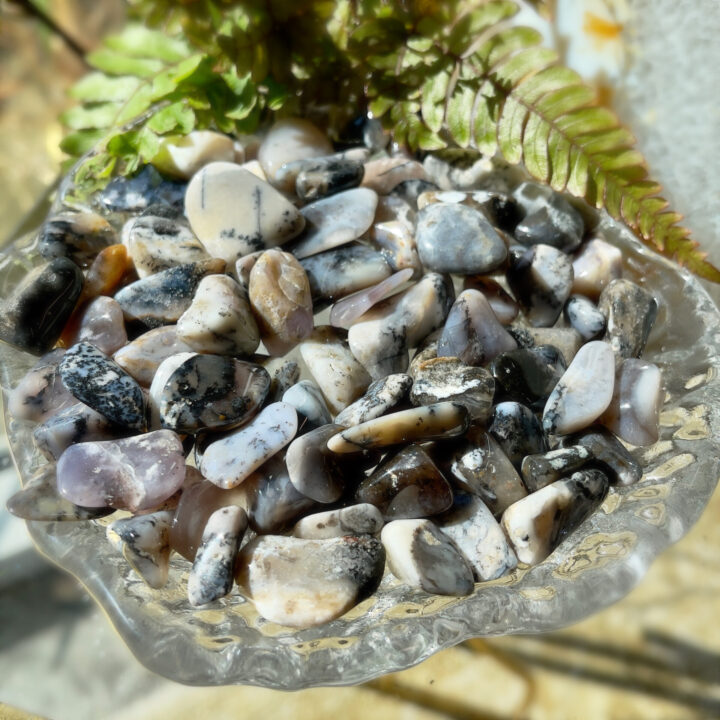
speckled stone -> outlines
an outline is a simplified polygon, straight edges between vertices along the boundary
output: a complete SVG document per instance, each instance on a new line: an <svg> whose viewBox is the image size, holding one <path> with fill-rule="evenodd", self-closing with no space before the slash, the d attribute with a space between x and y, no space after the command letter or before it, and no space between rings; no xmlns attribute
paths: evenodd
<svg viewBox="0 0 720 720"><path fill-rule="evenodd" d="M499 322L504 325L509 325L517 316L519 312L519 305L505 289L497 281L490 277L480 276L466 276L463 281L463 290L473 289L481 292L486 298Z"/></svg>
<svg viewBox="0 0 720 720"><path fill-rule="evenodd" d="M300 417L300 430L305 432L332 422L332 414L328 408L319 386L311 380L302 380L289 387L282 396L282 401L294 406Z"/></svg>
<svg viewBox="0 0 720 720"><path fill-rule="evenodd" d="M622 251L599 237L590 240L580 250L573 261L573 272L574 276L572 292L587 296L593 300L597 300L605 287L613 280L620 278L622 274Z"/></svg>
<svg viewBox="0 0 720 720"><path fill-rule="evenodd" d="M380 302L353 324L349 331L348 340L353 354L365 367L374 380L392 373L406 372L409 360L409 349L416 346L428 335L443 324L454 299L454 290L448 277L435 273L428 273L417 283L405 291Z"/></svg>
<svg viewBox="0 0 720 720"><path fill-rule="evenodd" d="M345 486L345 479L336 455L328 450L326 442L343 427L335 424L326 424L294 439L288 447L285 458L288 474L293 485L300 493L318 502L329 503L337 501L342 494Z"/></svg>
<svg viewBox="0 0 720 720"><path fill-rule="evenodd" d="M182 354L170 358L161 365L149 390L152 401L158 410L161 426L183 433L194 434L201 430L216 430L233 428L243 423L255 414L262 405L269 391L270 377L265 369L255 364L217 355ZM173 367L168 377L162 369L166 363L172 363ZM179 365L173 362L175 357L183 358Z"/></svg>
<svg viewBox="0 0 720 720"><path fill-rule="evenodd" d="M250 274L257 260L263 253L263 251L257 251L237 259L235 263L235 278L237 279L238 283L245 291L247 293L249 289L249 284Z"/></svg>
<svg viewBox="0 0 720 720"><path fill-rule="evenodd" d="M505 511L501 522L520 562L531 565L540 563L598 506L606 494L608 486L607 476L599 470L588 470L574 473L570 478L557 481L520 500Z"/></svg>
<svg viewBox="0 0 720 720"><path fill-rule="evenodd" d="M127 320L136 320L151 328L169 324L175 324L182 314L189 308L198 285L205 276L217 273L222 273L225 269L225 261L218 259L211 259L203 261L176 266L139 280L123 288L115 294L115 298L120 304Z"/></svg>
<svg viewBox="0 0 720 720"><path fill-rule="evenodd" d="M481 190L472 192L464 191L435 189L424 192L417 198L417 208L421 209L433 203L462 204L481 211L495 228L499 228L507 232L512 232L520 221L523 214L517 202L507 194L497 191Z"/></svg>
<svg viewBox="0 0 720 720"><path fill-rule="evenodd" d="M340 454L360 452L365 449L380 448L407 442L413 442L453 436L461 434L467 429L469 422L469 415L465 406L452 402L441 402L435 404L392 413L356 425L337 434L328 443L329 449Z"/></svg>
<svg viewBox="0 0 720 720"><path fill-rule="evenodd" d="M428 405L443 401L453 401L466 407L472 419L485 421L489 416L495 389L495 382L489 372L483 368L466 365L456 358L442 357L424 361L416 371L410 395L411 402L415 405Z"/></svg>
<svg viewBox="0 0 720 720"><path fill-rule="evenodd" d="M561 443L566 447L578 445L588 449L594 458L594 464L600 466L610 479L612 484L629 485L639 481L642 476L642 466L612 433L604 427L594 426L587 430L562 438Z"/></svg>
<svg viewBox="0 0 720 720"><path fill-rule="evenodd" d="M347 407L336 416L335 423L347 427L351 427L378 417L389 411L405 398L413 382L409 375L402 373L388 375L372 382L363 396Z"/></svg>
<svg viewBox="0 0 720 720"><path fill-rule="evenodd" d="M312 376L322 391L331 413L339 413L364 393L371 379L364 367L358 362L339 332L329 326L319 326L300 346L301 355Z"/></svg>
<svg viewBox="0 0 720 720"><path fill-rule="evenodd" d="M249 299L257 320L263 342L270 353L274 355L282 355L310 334L313 328L313 309L310 286L304 269L292 254L272 249L264 252L257 260L250 273L249 288Z"/></svg>
<svg viewBox="0 0 720 720"><path fill-rule="evenodd" d="M271 375L271 379L270 398L274 401L282 400L285 392L299 381L301 371L299 365L294 359L270 358L263 365Z"/></svg>
<svg viewBox="0 0 720 720"><path fill-rule="evenodd" d="M521 468L524 483L530 491L534 492L580 469L592 460L593 456L589 449L579 445L560 448L541 454L526 456L523 460Z"/></svg>
<svg viewBox="0 0 720 720"><path fill-rule="evenodd" d="M473 574L468 562L451 539L447 536L431 521L422 519L406 519L393 521L384 527L381 536L387 556L388 565L393 574L402 582L429 593L444 595L469 595L473 589Z"/></svg>
<svg viewBox="0 0 720 720"><path fill-rule="evenodd" d="M388 263L380 253L366 245L355 243L324 252L302 260L301 263L307 274L314 302L321 300L334 300L376 284L387 278L392 272Z"/></svg>
<svg viewBox="0 0 720 720"><path fill-rule="evenodd" d="M245 292L233 279L226 275L209 275L201 280L189 307L180 317L177 322L177 334L179 339L199 352L236 356L241 355L249 355L257 349L260 341L260 333Z"/></svg>
<svg viewBox="0 0 720 720"><path fill-rule="evenodd" d="M150 330L142 334L114 354L113 359L142 386L149 387L160 364L170 356L185 352L192 352L192 348L177 337L176 325L167 325Z"/></svg>
<svg viewBox="0 0 720 720"><path fill-rule="evenodd" d="M443 458L448 465L447 477L463 490L480 497L493 514L499 517L509 505L526 496L527 492L520 477L512 464L496 440L481 427L475 425L470 428L465 438L459 440L452 449L447 460L448 454L446 449L441 450Z"/></svg>
<svg viewBox="0 0 720 720"><path fill-rule="evenodd" d="M414 229L410 229L403 223L399 221L388 221L375 224L371 233L376 244L380 249L393 271L397 272L403 270L408 269L412 271L412 277L419 278L424 271L418 254L414 236Z"/></svg>
<svg viewBox="0 0 720 720"><path fill-rule="evenodd" d="M627 358L617 371L613 396L610 404L600 421L622 440L636 446L647 446L657 442L659 435L659 417L664 395L663 391L661 370L655 365L638 359Z"/></svg>
<svg viewBox="0 0 720 720"><path fill-rule="evenodd" d="M116 520L107 529L108 536L115 535L122 548L123 556L143 580L153 589L160 589L166 585L169 574L169 559L170 555L169 530L173 515L172 511L162 510L157 512Z"/></svg>
<svg viewBox="0 0 720 720"><path fill-rule="evenodd" d="M203 246L197 239L179 210L165 205L155 205L147 209L129 227L127 242L128 251L139 277L144 277L178 265L206 260L210 257Z"/></svg>
<svg viewBox="0 0 720 720"><path fill-rule="evenodd" d="M562 328L558 327L546 328L537 328L524 326L516 324L508 328L508 331L513 337L521 348L531 348L544 345L556 347L560 352L566 363L570 363L583 343L581 336L574 328Z"/></svg>
<svg viewBox="0 0 720 720"><path fill-rule="evenodd" d="M305 539L326 539L348 535L375 535L382 529L384 522L381 512L373 505L368 503L361 503L341 508L313 514L299 520L293 528L293 536Z"/></svg>
<svg viewBox="0 0 720 720"><path fill-rule="evenodd" d="M194 176L188 185L185 201L185 210L192 230L211 256L223 259L231 266L240 257L249 253L282 244L298 235L304 227L304 220L296 208L278 191L249 172L232 163L219 162L209 164Z"/></svg>
<svg viewBox="0 0 720 720"><path fill-rule="evenodd" d="M59 257L30 271L10 294L0 302L0 339L26 352L41 355L49 351L59 338L67 321L70 317L82 290L84 274L75 263L64 257Z"/></svg>
<svg viewBox="0 0 720 720"><path fill-rule="evenodd" d="M94 213L83 212L81 213L63 213L52 216L43 224L38 237L37 246L39 253L47 258L65 257L82 267L90 265L94 257L103 249L117 242L117 233L106 219Z"/></svg>
<svg viewBox="0 0 720 720"><path fill-rule="evenodd" d="M416 227L417 213L413 206L407 201L395 195L389 195L387 196L379 196L373 226L369 231L369 235L372 239L376 239L377 227L392 223L398 223L408 230L411 236L414 237Z"/></svg>
<svg viewBox="0 0 720 720"><path fill-rule="evenodd" d="M20 380L16 386L7 393L7 409L11 417L17 420L24 420L40 423L76 403L76 398L66 389L61 380L59 372L59 365L66 352L64 349L55 349L44 355L33 366Z"/></svg>
<svg viewBox="0 0 720 720"><path fill-rule="evenodd" d="M297 414L294 408L286 403L278 402L267 406L254 418L240 429L208 445L202 457L200 469L204 477L224 489L232 488L238 485L255 470L292 440L297 430Z"/></svg>
<svg viewBox="0 0 720 720"><path fill-rule="evenodd" d="M147 165L131 178L123 177L114 177L100 193L98 200L101 207L107 211L130 212L140 212L155 204L164 204L179 208L183 208L183 201L186 189L186 183L167 180L151 165Z"/></svg>
<svg viewBox="0 0 720 720"><path fill-rule="evenodd" d="M415 179L428 180L427 175L422 165L416 161L403 157L388 157L371 160L365 164L365 170L362 187L371 188L380 195L386 195L402 182Z"/></svg>
<svg viewBox="0 0 720 720"><path fill-rule="evenodd" d="M173 432L166 429L120 440L82 443L70 446L59 459L57 467L57 483L60 494L71 502L88 507L110 507L135 511L154 508L171 496L181 487L185 478L184 454L181 439Z"/></svg>
<svg viewBox="0 0 720 720"><path fill-rule="evenodd" d="M528 322L535 327L550 327L556 322L571 291L573 280L573 270L570 258L561 251L548 245L538 244L524 251L510 252L510 261L506 276L511 289L524 311Z"/></svg>
<svg viewBox="0 0 720 720"><path fill-rule="evenodd" d="M606 319L603 313L586 297L579 295L572 295L566 302L564 310L564 316L566 320L581 336L585 340L591 340L598 337L604 333L606 326Z"/></svg>
<svg viewBox="0 0 720 720"><path fill-rule="evenodd" d="M127 344L128 339L125 327L122 307L112 298L105 296L99 296L90 301L78 314L78 323L76 332L71 337L67 338L67 344L72 345L81 341L86 341L107 355L111 355L122 347Z"/></svg>
<svg viewBox="0 0 720 720"><path fill-rule="evenodd" d="M384 569L385 555L382 544L376 539L366 536L348 536L323 540L312 540L279 536L267 536L254 539L243 548L238 559L236 579L241 592L253 601L257 611L266 620L290 627L306 627L324 624L342 615L362 599L373 592L380 580Z"/></svg>
<svg viewBox="0 0 720 720"><path fill-rule="evenodd" d="M377 507L387 520L402 518L422 518L443 512L451 506L453 497L450 485L424 449L418 445L409 445L388 458L368 477L359 484L354 495L354 501L358 503L369 503Z"/></svg>
<svg viewBox="0 0 720 720"><path fill-rule="evenodd" d="M342 192L307 205L300 211L305 220L306 229L301 239L292 245L292 252L300 260L324 251L340 246L358 238L365 233L372 224L377 206L377 193L365 188L357 188Z"/></svg>
<svg viewBox="0 0 720 720"><path fill-rule="evenodd" d="M452 508L435 519L443 533L451 539L471 565L475 577L479 582L493 580L506 574L517 567L517 559L496 519L479 496L468 494L456 495Z"/></svg>
<svg viewBox="0 0 720 720"><path fill-rule="evenodd" d="M493 271L503 263L508 255L506 245L481 212L468 206L451 203L433 203L419 212L416 239L419 256L425 267L438 272L447 272L463 274L484 274Z"/></svg>
<svg viewBox="0 0 720 720"><path fill-rule="evenodd" d="M438 186L434 183L428 180L418 179L409 179L403 181L394 187L388 197L396 197L401 199L408 203L414 209L419 209L418 204L419 197L424 193L431 192L439 190Z"/></svg>
<svg viewBox="0 0 720 720"><path fill-rule="evenodd" d="M658 304L654 297L645 289L628 280L618 279L610 282L601 294L598 307L607 318L607 328L604 338L620 358L636 358L641 356L657 315Z"/></svg>
<svg viewBox="0 0 720 720"><path fill-rule="evenodd" d="M59 367L60 378L65 386L76 398L118 425L141 432L146 426L144 397L140 385L116 363L88 342L80 342L69 349L62 358Z"/></svg>
<svg viewBox="0 0 720 720"><path fill-rule="evenodd" d="M313 201L360 185L364 174L364 166L362 161L344 157L331 156L303 162L295 182L295 191L298 197L306 201Z"/></svg>
<svg viewBox="0 0 720 720"><path fill-rule="evenodd" d="M160 148L151 163L167 175L188 180L203 167L212 162L235 162L235 143L231 137L211 130L196 130L184 135L173 135L165 136L160 139Z"/></svg>
<svg viewBox="0 0 720 720"><path fill-rule="evenodd" d="M456 357L467 365L478 365L490 361L500 353L515 349L518 344L499 322L485 296L477 290L467 289L460 294L450 310L438 342L437 357Z"/></svg>
<svg viewBox="0 0 720 720"><path fill-rule="evenodd" d="M516 469L520 468L522 460L526 455L542 453L548 449L546 440L541 423L528 407L519 403L511 401L505 401L497 404L494 408L492 418L488 428Z"/></svg>
<svg viewBox="0 0 720 720"><path fill-rule="evenodd" d="M577 354L549 396L543 414L543 427L548 434L566 434L575 432L592 424L608 407L612 398L615 379L615 357L610 344L600 341L592 341L581 347Z"/></svg>
<svg viewBox="0 0 720 720"><path fill-rule="evenodd" d="M242 508L235 506L228 506L216 510L208 520L203 533L202 542L196 553L188 579L188 601L193 606L200 606L214 601L228 594L233 586L235 562L241 539L247 527L247 516Z"/></svg>
<svg viewBox="0 0 720 720"><path fill-rule="evenodd" d="M59 522L70 521L83 521L103 517L115 511L111 508L87 508L76 505L60 495L57 488L54 465L45 465L28 479L23 488L12 495L7 501L6 505L7 509L12 515L26 520Z"/></svg>

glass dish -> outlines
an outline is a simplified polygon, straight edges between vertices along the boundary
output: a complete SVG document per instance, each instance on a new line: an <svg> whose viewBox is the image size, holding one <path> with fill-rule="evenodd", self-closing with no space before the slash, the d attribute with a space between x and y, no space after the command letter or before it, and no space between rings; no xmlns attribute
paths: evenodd
<svg viewBox="0 0 720 720"><path fill-rule="evenodd" d="M210 608L194 609L186 601L187 562L174 556L168 585L161 591L149 589L106 540L103 522L27 523L35 544L44 555L79 579L106 614L137 659L154 672L178 682L194 685L248 684L288 690L325 685L350 685L412 666L436 652L473 637L550 631L570 625L617 602L639 582L656 556L688 531L699 517L717 483L720 460L720 314L700 283L688 272L641 246L629 231L603 215L599 229L625 253L625 276L642 284L660 299L660 313L643 357L662 368L666 392L659 442L652 447L633 450L645 469L642 481L632 487L612 488L603 504L539 566L518 569L500 580L478 584L468 598L432 596L401 585L388 573L375 594L340 618L321 627L296 630L265 621L236 591ZM26 271L41 260L34 250L35 237L32 233L9 247L0 258L0 296L6 296ZM22 481L47 462L33 444L32 427L6 417L8 439ZM34 362L34 358L0 342L0 385L11 388Z"/></svg>

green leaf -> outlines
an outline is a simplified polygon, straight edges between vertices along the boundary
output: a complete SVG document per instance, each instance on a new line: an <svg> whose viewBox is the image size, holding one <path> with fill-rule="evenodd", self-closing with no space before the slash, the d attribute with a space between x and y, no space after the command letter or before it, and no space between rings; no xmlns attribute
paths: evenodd
<svg viewBox="0 0 720 720"><path fill-rule="evenodd" d="M102 48L86 55L86 60L92 67L112 75L133 75L139 77L150 77L161 71L164 66L162 61L154 59L130 57L120 52L106 48Z"/></svg>
<svg viewBox="0 0 720 720"><path fill-rule="evenodd" d="M448 130L454 141L461 147L468 147L471 136L471 125L472 113L475 97L475 93L468 86L457 84L447 106L446 114Z"/></svg>
<svg viewBox="0 0 720 720"><path fill-rule="evenodd" d="M83 130L69 134L63 138L60 144L60 149L67 154L75 156L80 156L85 154L91 150L105 136L106 131L102 129L94 129L90 130Z"/></svg>
<svg viewBox="0 0 720 720"><path fill-rule="evenodd" d="M61 121L68 127L74 130L102 128L106 128L112 125L118 111L119 106L115 103L103 103L89 106L78 106L70 108L61 115Z"/></svg>
<svg viewBox="0 0 720 720"><path fill-rule="evenodd" d="M432 76L425 82L422 93L421 110L424 122L431 131L436 133L441 129L444 119L446 94L450 78L449 72L442 71Z"/></svg>
<svg viewBox="0 0 720 720"><path fill-rule="evenodd" d="M127 26L121 33L108 36L103 43L109 48L128 57L146 58L153 58L168 63L178 62L188 55L188 47L186 43L177 37L171 37L160 31L152 30L141 25L132 24Z"/></svg>
<svg viewBox="0 0 720 720"><path fill-rule="evenodd" d="M93 72L85 76L73 86L70 92L71 97L77 100L87 102L122 102L128 99L137 89L141 81L136 77L130 76L110 77L100 72Z"/></svg>
<svg viewBox="0 0 720 720"><path fill-rule="evenodd" d="M147 127L154 132L160 134L165 134L171 132L177 132L183 134L187 134L193 129L195 122L195 114L184 102L178 101L167 106L161 109L148 120Z"/></svg>

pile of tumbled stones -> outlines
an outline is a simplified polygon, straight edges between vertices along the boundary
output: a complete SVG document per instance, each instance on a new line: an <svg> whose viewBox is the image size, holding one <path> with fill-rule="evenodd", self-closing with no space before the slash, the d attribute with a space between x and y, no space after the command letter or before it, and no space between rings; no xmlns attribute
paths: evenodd
<svg viewBox="0 0 720 720"><path fill-rule="evenodd" d="M13 514L36 520L93 520L121 510L108 526L108 538L153 589L167 584L171 552L189 561L188 602L200 606L228 595L234 584L265 619L291 626L312 626L338 617L377 588L387 565L398 580L427 593L461 595L518 567L540 563L602 501L610 485L636 483L642 470L627 448L656 442L662 393L659 368L640 359L658 310L648 290L623 277L621 250L587 228L584 216L566 197L484 157L460 163L430 155L421 160L392 147L371 120L361 127L359 144L338 149L309 121L289 119L277 123L261 137L234 139L210 131L165 143L159 169L148 165L132 179L114 179L87 210L50 216L40 231L35 248L45 259L5 301L0 319L0 338L42 358L8 395L12 421L36 423L33 438L50 462L8 502Z"/></svg>

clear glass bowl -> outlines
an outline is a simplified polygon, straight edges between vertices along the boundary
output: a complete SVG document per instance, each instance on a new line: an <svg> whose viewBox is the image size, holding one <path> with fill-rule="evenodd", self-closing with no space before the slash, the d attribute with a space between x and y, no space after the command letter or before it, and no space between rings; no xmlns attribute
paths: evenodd
<svg viewBox="0 0 720 720"><path fill-rule="evenodd" d="M646 470L640 483L626 488L612 488L604 503L539 566L518 569L500 580L477 584L472 595L463 598L432 596L401 585L388 573L375 594L340 618L321 627L296 630L265 621L236 591L209 609L193 609L186 601L187 562L175 556L166 589L150 590L106 540L102 523L66 522L27 523L39 551L79 579L102 608L137 659L154 672L178 682L195 685L249 684L288 690L324 685L349 685L412 666L436 652L473 637L550 631L570 625L618 601L638 583L655 557L689 530L707 503L718 480L720 420L720 313L698 281L684 270L641 246L628 230L604 217L600 229L626 253L626 276L646 286L660 301L659 315L644 356L662 368L667 397L662 411L660 440L654 446L633 451ZM38 259L32 234L12 245L0 259L0 294L4 297ZM46 461L33 444L31 427L6 416L8 435L14 459L22 481ZM11 388L36 359L0 342L0 385Z"/></svg>

